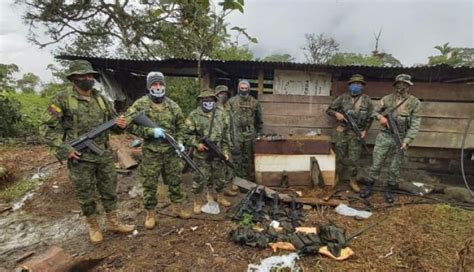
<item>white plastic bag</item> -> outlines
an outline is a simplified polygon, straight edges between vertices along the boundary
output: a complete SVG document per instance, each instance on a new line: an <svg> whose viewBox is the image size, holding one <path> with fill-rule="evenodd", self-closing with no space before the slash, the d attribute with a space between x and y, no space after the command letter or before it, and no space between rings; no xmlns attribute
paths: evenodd
<svg viewBox="0 0 474 272"><path fill-rule="evenodd" d="M369 218L372 214L371 212L363 211L352 208L344 204L339 204L335 209L335 211L339 214L346 216L357 216L365 219Z"/></svg>

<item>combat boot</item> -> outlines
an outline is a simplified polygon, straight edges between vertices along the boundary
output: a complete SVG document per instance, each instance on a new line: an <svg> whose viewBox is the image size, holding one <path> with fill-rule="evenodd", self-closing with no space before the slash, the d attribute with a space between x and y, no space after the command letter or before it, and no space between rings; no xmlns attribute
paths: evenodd
<svg viewBox="0 0 474 272"><path fill-rule="evenodd" d="M237 190L234 190L233 186L229 185L227 185L224 191L224 195L234 197L232 196L237 196L238 193Z"/></svg>
<svg viewBox="0 0 474 272"><path fill-rule="evenodd" d="M367 184L363 190L361 190L360 195L361 198L368 198L372 194L374 183L374 181L368 179Z"/></svg>
<svg viewBox="0 0 474 272"><path fill-rule="evenodd" d="M109 231L119 233L128 233L132 232L135 228L135 226L122 223L119 219L118 217L118 213L116 210L110 212L106 214L107 220L107 225L106 229Z"/></svg>
<svg viewBox="0 0 474 272"><path fill-rule="evenodd" d="M223 193L218 193L217 198L217 202L222 205L222 206L227 207L231 206L231 202L230 202L224 197Z"/></svg>
<svg viewBox="0 0 474 272"><path fill-rule="evenodd" d="M349 184L352 190L353 191L357 193L361 192L360 191L360 188L358 184L358 183L355 178L351 177L349 181Z"/></svg>
<svg viewBox="0 0 474 272"><path fill-rule="evenodd" d="M394 202L394 198L392 194L392 192L395 188L396 190L396 186L392 185L387 185L386 188L384 195L385 202L391 204Z"/></svg>
<svg viewBox="0 0 474 272"><path fill-rule="evenodd" d="M182 208L180 204L176 203L172 203L171 205L171 209L173 213L177 216L182 219L189 219L191 216L191 214L187 211Z"/></svg>
<svg viewBox="0 0 474 272"><path fill-rule="evenodd" d="M146 229L152 229L156 226L155 211L151 209L149 211L147 208L146 212L146 216L144 225Z"/></svg>
<svg viewBox="0 0 474 272"><path fill-rule="evenodd" d="M98 221L98 216L95 214L86 217L86 220L88 227L90 241L94 244L97 244L102 242L103 240L103 238Z"/></svg>
<svg viewBox="0 0 474 272"><path fill-rule="evenodd" d="M194 198L193 213L196 214L201 214L202 210L201 212L202 204L202 200L200 196L201 195L195 195Z"/></svg>

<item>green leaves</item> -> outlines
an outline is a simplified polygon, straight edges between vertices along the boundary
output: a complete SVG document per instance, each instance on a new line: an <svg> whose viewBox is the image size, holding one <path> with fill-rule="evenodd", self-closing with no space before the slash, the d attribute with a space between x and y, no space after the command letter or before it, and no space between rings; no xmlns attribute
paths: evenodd
<svg viewBox="0 0 474 272"><path fill-rule="evenodd" d="M238 1L230 0L225 0L217 4L221 5L224 10L239 10L242 14L244 11L244 1L242 0L236 0Z"/></svg>

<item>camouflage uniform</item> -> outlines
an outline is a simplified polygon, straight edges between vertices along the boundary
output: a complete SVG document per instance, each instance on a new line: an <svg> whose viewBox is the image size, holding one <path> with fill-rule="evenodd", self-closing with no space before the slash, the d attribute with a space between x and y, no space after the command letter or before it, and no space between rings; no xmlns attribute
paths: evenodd
<svg viewBox="0 0 474 272"><path fill-rule="evenodd" d="M227 116L224 111L218 109L214 109L214 118L212 130L209 136L209 128L211 124L212 112L205 112L199 107L191 112L185 122L188 138L187 145L196 148L202 136L206 136L219 147L222 152L229 157L230 151L229 123ZM209 157L207 152L198 152L197 148L194 154L194 160L206 177L203 177L196 173L194 173L194 181L192 187L192 191L194 194L198 194L202 192L205 183L210 186L213 184L215 189L218 193L222 192L226 184L225 176L227 168L223 162L217 158Z"/></svg>
<svg viewBox="0 0 474 272"><path fill-rule="evenodd" d="M383 112L394 108L407 97L409 98L400 106L395 110L395 114L398 125L400 136L404 143L409 144L413 141L418 132L421 121L420 112L421 108L421 104L420 100L413 96L408 94L401 96L396 93L383 97L380 101L380 105L373 116L379 121ZM400 167L404 159L404 152L400 152L389 129L384 127L377 136L373 153L373 162L369 172L369 182L373 183L379 179L382 166L385 160L390 161L389 172L389 178L387 184L396 188L400 171Z"/></svg>
<svg viewBox="0 0 474 272"><path fill-rule="evenodd" d="M336 154L336 169L339 179L342 180L346 179L345 171L348 171L349 177L353 178L357 177L358 169L357 165L360 158L362 144L357 138L354 131L343 122L338 122L338 126L333 134L332 140L334 143L334 147ZM342 113L344 111L353 117L357 124L360 131L368 131L372 122L373 105L369 96L364 94L354 96L348 91L335 99L331 104L327 110L327 114L331 116L335 116L336 112ZM349 81L349 84L353 82Z"/></svg>
<svg viewBox="0 0 474 272"><path fill-rule="evenodd" d="M101 97L96 90L92 90L90 101L80 97L76 91L72 89L58 93L53 99L48 109L42 118L42 123L40 127L40 133L44 137L52 152L58 159L63 160L67 159L68 154L75 150L66 143L89 131L100 125L109 119L116 116L115 110L105 97ZM116 193L117 177L113 161L112 151L107 142L109 133L105 132L94 139L95 144L105 150L104 155L97 155L87 148L80 151L82 154L79 163L73 164L69 159L67 163L68 175L73 185L74 191L83 213L86 216L92 215L96 213L96 203L94 199L94 194L97 187L102 204L106 212L111 212L117 208L117 198Z"/></svg>
<svg viewBox="0 0 474 272"><path fill-rule="evenodd" d="M250 95L244 97L240 95L236 95L229 100L228 104L230 105L233 115L233 119L236 133L235 136L235 142L237 146L233 146L233 150L232 154L236 167L235 175L248 180L254 180L255 173L254 172L253 141L259 133L261 133L263 125L262 116L262 112L260 104L255 98Z"/></svg>
<svg viewBox="0 0 474 272"><path fill-rule="evenodd" d="M231 149L232 151L235 140L233 115L230 105L228 101L224 104L218 101L217 104L217 110L218 110L222 111L229 125L229 130L230 143L229 141L230 151ZM234 172L231 168L226 166L225 180L226 184L232 183L231 182L234 176ZM228 92L228 90L227 86L219 85L221 86L217 86L215 90L215 94L217 95L221 92L224 91Z"/></svg>
<svg viewBox="0 0 474 272"><path fill-rule="evenodd" d="M139 167L140 178L144 188L144 205L147 210L155 209L157 202L156 196L157 188L157 183L161 173L164 183L169 186L169 197L172 203L178 203L184 201L184 196L181 190L181 171L183 167L181 160L176 154L173 148L163 139L155 139L153 136L153 128L144 127L132 124L128 127L130 132L144 139L144 143L142 149L142 161ZM164 129L169 134L175 138L178 143L183 143L184 137L184 118L181 109L174 101L166 96L161 104L154 104L149 97L145 96L136 101L128 110L128 112L136 112L144 110L146 115L160 127Z"/></svg>

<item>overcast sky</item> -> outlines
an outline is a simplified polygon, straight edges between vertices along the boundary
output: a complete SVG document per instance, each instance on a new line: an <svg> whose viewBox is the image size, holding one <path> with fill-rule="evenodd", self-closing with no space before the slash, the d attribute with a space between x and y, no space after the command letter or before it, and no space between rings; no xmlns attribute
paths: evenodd
<svg viewBox="0 0 474 272"><path fill-rule="evenodd" d="M289 53L299 61L305 61L304 54L301 48L305 43L304 33L323 33L334 38L340 43L341 51L368 54L374 49L374 34L383 28L379 47L382 51L390 53L400 60L403 65L410 66L414 64L427 62L427 57L438 52L432 47L448 42L455 47L474 47L474 0L314 0L246 0L244 14L234 13L229 16L228 20L231 25L246 28L248 33L258 39L258 44L249 45L256 56L261 57L276 53ZM21 73L32 72L41 76L44 81L52 77L46 69L47 65L54 62L50 46L42 50L27 42L28 27L21 22L22 10L12 4L15 0L0 0L0 62L5 64L14 63L20 66Z"/></svg>

